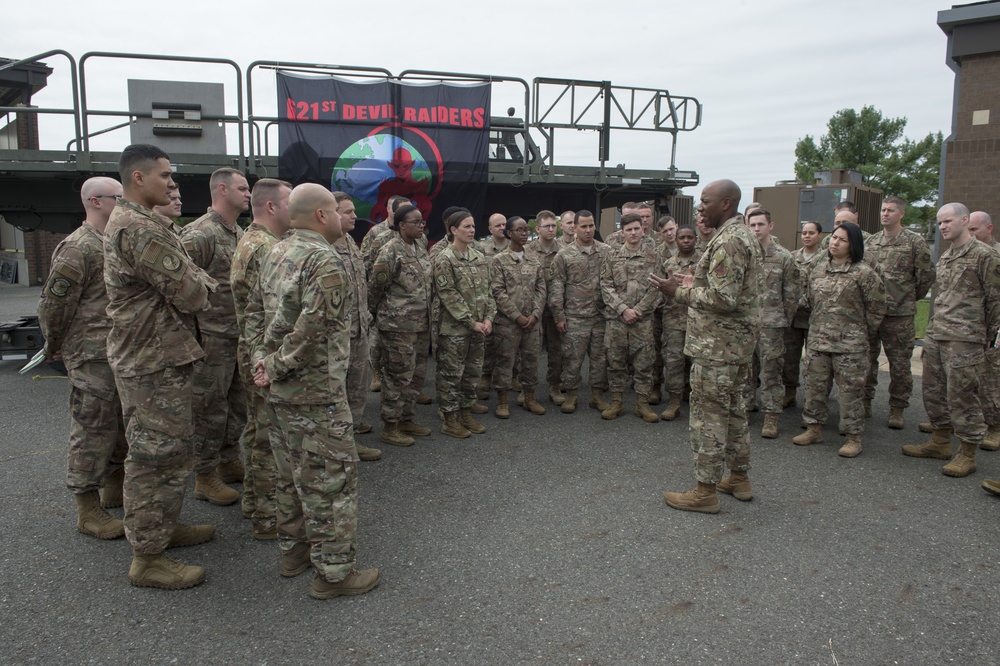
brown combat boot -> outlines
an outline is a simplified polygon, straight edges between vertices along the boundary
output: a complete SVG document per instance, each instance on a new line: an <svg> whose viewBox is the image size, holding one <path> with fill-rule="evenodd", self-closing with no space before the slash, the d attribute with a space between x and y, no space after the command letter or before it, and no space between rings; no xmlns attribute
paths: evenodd
<svg viewBox="0 0 1000 666"><path fill-rule="evenodd" d="M613 420L622 415L624 411L623 396L623 392L611 392L611 402L606 408L601 411L601 418L607 420ZM592 407L596 406L592 388L592 393L590 403ZM599 399L603 400L603 396Z"/></svg>
<svg viewBox="0 0 1000 666"><path fill-rule="evenodd" d="M661 402L662 398L661 392L661 388L659 384L652 385L652 387L650 392L648 396L648 405L657 405Z"/></svg>
<svg viewBox="0 0 1000 666"><path fill-rule="evenodd" d="M953 477L964 477L970 475L976 471L976 445L968 442L960 441L958 449L951 461L942 467L942 474Z"/></svg>
<svg viewBox="0 0 1000 666"><path fill-rule="evenodd" d="M778 428L779 414L773 413L765 413L761 434L762 438L775 439L779 435Z"/></svg>
<svg viewBox="0 0 1000 666"><path fill-rule="evenodd" d="M731 495L738 500L743 501L749 501L753 499L753 490L747 472L731 471L729 475L723 479L716 487L716 491Z"/></svg>
<svg viewBox="0 0 1000 666"><path fill-rule="evenodd" d="M951 427L933 430L931 440L921 445L904 445L902 448L902 454L909 456L923 458L930 458L947 460L952 457L951 440L952 432Z"/></svg>
<svg viewBox="0 0 1000 666"><path fill-rule="evenodd" d="M306 571L311 565L311 548L310 543L300 542L293 545L290 550L282 551L280 565L280 575L284 577L295 577Z"/></svg>
<svg viewBox="0 0 1000 666"><path fill-rule="evenodd" d="M566 398L559 388L550 387L549 389L548 396L551 402L557 406L561 406L564 402Z"/></svg>
<svg viewBox="0 0 1000 666"><path fill-rule="evenodd" d="M131 585L138 587L148 587L169 590L178 590L194 587L202 583L205 577L205 569L199 566L186 565L172 559L162 553L145 555L134 552L128 575Z"/></svg>
<svg viewBox="0 0 1000 666"><path fill-rule="evenodd" d="M589 400L589 406L601 412L606 410L611 406L604 399L602 390L597 388L592 387Z"/></svg>
<svg viewBox="0 0 1000 666"><path fill-rule="evenodd" d="M1000 426L988 426L987 432L982 443L980 445L980 449L987 451L995 451L1000 449Z"/></svg>
<svg viewBox="0 0 1000 666"><path fill-rule="evenodd" d="M477 402L478 403L474 403L470 409L471 413L476 414L488 414L489 410L488 406Z"/></svg>
<svg viewBox="0 0 1000 666"><path fill-rule="evenodd" d="M890 414L888 420L888 427L891 429L903 429L904 426L903 409L898 407L892 407L890 410Z"/></svg>
<svg viewBox="0 0 1000 666"><path fill-rule="evenodd" d="M232 461L224 463L219 463L218 468L219 476L223 483L227 484L234 483L243 483L245 478L245 467L241 459L238 458Z"/></svg>
<svg viewBox="0 0 1000 666"><path fill-rule="evenodd" d="M442 415L444 416L441 432L446 435L457 438L466 438L471 436L471 432L460 423L458 417L458 412L446 412Z"/></svg>
<svg viewBox="0 0 1000 666"><path fill-rule="evenodd" d="M681 393L670 393L667 406L661 414L662 420L671 421L677 418L681 405Z"/></svg>
<svg viewBox="0 0 1000 666"><path fill-rule="evenodd" d="M670 492L664 493L664 498L668 506L680 510L715 514L720 511L720 504L716 490L716 485L698 482L695 488L684 493Z"/></svg>
<svg viewBox="0 0 1000 666"><path fill-rule="evenodd" d="M187 547L199 544L204 543L214 538L215 533L214 526L206 524L192 525L178 523L166 547L170 548Z"/></svg>
<svg viewBox="0 0 1000 666"><path fill-rule="evenodd" d="M564 413L574 413L577 407L578 393L578 389L573 389L568 391L561 406L561 411Z"/></svg>
<svg viewBox="0 0 1000 666"><path fill-rule="evenodd" d="M196 499L209 502L215 505L224 506L232 504L239 500L240 493L226 485L222 480L216 468L209 472L196 474L195 480L194 495Z"/></svg>
<svg viewBox="0 0 1000 666"><path fill-rule="evenodd" d="M123 507L123 493L124 469L123 467L105 477L103 487L100 492L101 506L106 509L109 508Z"/></svg>
<svg viewBox="0 0 1000 666"><path fill-rule="evenodd" d="M422 405L427 405L432 404L433 400L431 396L422 392L420 392L415 398L415 403Z"/></svg>
<svg viewBox="0 0 1000 666"><path fill-rule="evenodd" d="M934 430L933 425L929 422L922 422L918 424L918 431L926 433L932 433Z"/></svg>
<svg viewBox="0 0 1000 666"><path fill-rule="evenodd" d="M411 418L404 417L404 419L399 422L399 429L403 434L411 436L428 436L432 433L430 429L414 422Z"/></svg>
<svg viewBox="0 0 1000 666"><path fill-rule="evenodd" d="M317 572L313 579L309 594L313 599L324 600L346 595L354 596L366 593L378 585L380 577L378 568L373 568L362 570L352 569L346 578L340 581L328 582Z"/></svg>
<svg viewBox="0 0 1000 666"><path fill-rule="evenodd" d="M644 394L637 394L636 401L636 406L634 411L634 415L639 417L648 423L656 423L660 420L658 415L650 409L648 396Z"/></svg>
<svg viewBox="0 0 1000 666"><path fill-rule="evenodd" d="M806 432L792 438L792 442L797 445L804 446L818 443L823 441L822 434L822 424L807 424L807 428Z"/></svg>
<svg viewBox="0 0 1000 666"><path fill-rule="evenodd" d="M486 428L476 421L473 417L471 408L462 408L460 411L460 418L459 418L461 425L473 434L482 434L486 432Z"/></svg>
<svg viewBox="0 0 1000 666"><path fill-rule="evenodd" d="M785 393L782 402L782 409L786 409L795 406L796 403L797 387L791 386L785 386Z"/></svg>
<svg viewBox="0 0 1000 666"><path fill-rule="evenodd" d="M369 433L373 431L373 426L371 423L364 421L360 421L355 429L355 434L365 434Z"/></svg>
<svg viewBox="0 0 1000 666"><path fill-rule="evenodd" d="M1000 496L1000 481L996 480L985 479L981 483L981 487L985 490L995 495Z"/></svg>
<svg viewBox="0 0 1000 666"><path fill-rule="evenodd" d="M405 447L410 446L414 443L414 439L401 431L399 422L384 422L380 437L381 441L391 445Z"/></svg>
<svg viewBox="0 0 1000 666"><path fill-rule="evenodd" d="M370 388L369 390L372 392L381 392L381 373L377 368L373 368L371 379Z"/></svg>
<svg viewBox="0 0 1000 666"><path fill-rule="evenodd" d="M124 523L107 513L101 506L98 490L92 490L84 493L75 494L77 509L77 528L80 533L103 540L114 539L124 536Z"/></svg>
<svg viewBox="0 0 1000 666"><path fill-rule="evenodd" d="M842 446L838 451L838 455L843 457L850 458L857 457L862 451L861 437L860 434L847 434L845 443Z"/></svg>
<svg viewBox="0 0 1000 666"><path fill-rule="evenodd" d="M495 417L502 419L507 419L510 415L508 401L508 394L506 390L497 390L497 402L495 408Z"/></svg>
<svg viewBox="0 0 1000 666"><path fill-rule="evenodd" d="M355 441L356 448L360 461L376 461L382 458L382 453L379 449L368 447Z"/></svg>
<svg viewBox="0 0 1000 666"><path fill-rule="evenodd" d="M524 387L521 393L522 399L522 407L534 415L544 415L546 412L545 408L539 403L537 401L535 397L535 386Z"/></svg>

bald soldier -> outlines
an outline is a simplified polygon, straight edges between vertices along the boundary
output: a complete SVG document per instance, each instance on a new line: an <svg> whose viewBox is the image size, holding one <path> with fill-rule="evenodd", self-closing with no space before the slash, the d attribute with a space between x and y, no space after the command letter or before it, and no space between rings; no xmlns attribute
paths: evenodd
<svg viewBox="0 0 1000 666"><path fill-rule="evenodd" d="M350 361L350 309L355 306L345 265L332 245L344 236L335 196L318 184L302 184L291 191L288 207L293 233L275 245L263 262L261 277L266 323L262 358L255 360L255 384L269 387L268 400L273 436L272 441L278 472L277 499L277 527L282 556L280 574L287 577L298 576L312 565L316 571L309 594L316 599L363 594L379 583L378 569L356 570L357 455L346 378Z"/></svg>
<svg viewBox="0 0 1000 666"><path fill-rule="evenodd" d="M117 200L122 196L123 188L117 180L96 176L84 182L80 193L86 216L84 223L57 246L52 256L50 272L42 291L38 310L39 324L45 339L45 355L48 360L61 360L66 366L70 383L70 429L67 456L67 486L76 499L78 532L101 539L114 539L124 535L124 524L107 513L103 508L122 506L123 461L127 451L121 405L107 357L107 341L112 326L107 311L108 300L104 279L104 232ZM98 493L104 487L103 499Z"/></svg>
<svg viewBox="0 0 1000 666"><path fill-rule="evenodd" d="M697 486L686 493L668 492L663 496L668 506L681 510L718 514L720 507L717 490L744 501L752 499L752 488L747 473L750 468L750 453L745 393L752 357L760 330L760 303L763 286L762 249L760 243L738 213L741 191L730 179L711 182L702 192L698 209L699 223L713 233L692 275L648 276L651 282L677 303L688 305L688 332L684 352L692 358L690 431L692 448L695 454ZM728 464L731 474L723 480L724 464Z"/></svg>
<svg viewBox="0 0 1000 666"><path fill-rule="evenodd" d="M572 210L567 210L562 213L558 219L561 234L557 240L563 246L574 244L575 236L575 224L576 212Z"/></svg>

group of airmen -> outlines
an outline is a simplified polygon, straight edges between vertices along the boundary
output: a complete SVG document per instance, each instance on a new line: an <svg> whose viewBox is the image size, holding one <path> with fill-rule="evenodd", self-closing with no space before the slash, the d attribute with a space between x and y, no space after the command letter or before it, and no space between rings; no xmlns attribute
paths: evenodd
<svg viewBox="0 0 1000 666"><path fill-rule="evenodd" d="M610 421L622 415L629 381L635 393L634 415L649 423L675 420L688 399L697 486L688 492L664 494L669 507L707 513L719 512L719 492L751 500L748 412L763 410L762 437L777 438L779 412L795 405L804 347L805 400L799 446L821 442L832 381L838 384L843 457L857 456L875 388L880 345L890 362L890 428L901 428L910 395L914 305L937 283L924 351L924 399L931 442L903 447L906 455L950 460L943 472L956 477L975 472L975 448L1000 449L1000 254L987 216L950 203L937 213L942 237L952 244L934 267L925 240L901 225L906 202L891 196L882 203L882 232L865 238L851 205L841 205L825 250L818 223L802 224L802 248L790 253L774 236L770 212L754 203L739 215L740 189L729 180L704 187L694 228L655 214L649 204L625 204L617 232L598 242L594 214L587 210L536 213L534 241L526 219L493 214L487 239L477 241L475 218L466 208L450 207L441 216L448 237L429 247L422 211L400 196L389 199L385 221L369 230L359 248L350 235L358 218L351 196L316 185L262 178L251 189L240 171L219 168L210 179L212 206L205 215L180 228L180 195L167 154L155 146L136 143L121 153L119 178L90 178L81 188L86 222L57 247L38 310L48 358L65 362L71 383L67 486L76 497L78 531L104 540L126 536L134 553L128 575L132 585L182 590L202 583L205 570L167 557L165 550L210 541L214 527L180 523L181 502L193 472L195 499L228 506L242 499L229 483L243 482L242 508L255 538L279 542L281 576L293 577L315 568L309 595L318 599L366 593L379 583L378 569L356 569L357 464L383 455L356 438L375 429L362 418L369 391L380 391L381 442L406 447L433 431L416 421L416 405L437 402L441 434L462 439L487 431L476 417L490 411L481 401L495 391L494 416L510 419L510 392L530 415L546 414L536 392L544 348L549 400L567 415L578 409L585 356L589 361L589 405ZM434 398L424 392L429 354L435 356ZM245 232L236 221L249 207L254 219ZM105 510L124 505L124 521ZM666 398L662 414L650 409Z"/></svg>

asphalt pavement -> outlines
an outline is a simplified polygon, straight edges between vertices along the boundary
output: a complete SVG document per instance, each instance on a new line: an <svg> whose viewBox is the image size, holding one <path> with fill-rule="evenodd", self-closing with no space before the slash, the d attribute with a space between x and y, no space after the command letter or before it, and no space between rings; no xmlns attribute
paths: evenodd
<svg viewBox="0 0 1000 666"><path fill-rule="evenodd" d="M170 552L176 558L207 567L207 581L193 590L171 592L133 588L125 578L131 554L125 540L101 542L75 531L75 505L65 486L68 384L40 368L29 376L16 374L24 361L0 360L0 662L15 664L640 664L999 664L997 547L1000 500L979 489L981 479L1000 477L1000 453L979 453L979 472L962 480L944 477L940 462L903 457L900 445L924 440L915 425L924 418L918 376L904 431L888 430L884 372L860 458L839 458L835 401L823 444L797 448L789 439L800 431L797 408L782 413L779 440L761 440L762 414L751 415L754 500L743 503L725 495L717 516L674 511L663 504L663 490L688 490L694 482L686 419L650 425L631 415L634 395L626 393L628 413L612 423L585 407L566 416L546 401L547 415L534 416L513 405L510 420L481 417L488 433L460 441L437 434L436 405L418 408L418 420L436 431L409 448L383 446L384 458L360 465L359 566L381 568L382 583L368 595L320 602L307 597L310 574L287 580L279 576L277 545L253 540L237 505L219 508L186 496L182 519L216 524L217 538L206 544ZM38 289L0 288L0 321L33 311ZM365 415L377 424L378 394L372 394ZM377 433L359 439L377 447Z"/></svg>

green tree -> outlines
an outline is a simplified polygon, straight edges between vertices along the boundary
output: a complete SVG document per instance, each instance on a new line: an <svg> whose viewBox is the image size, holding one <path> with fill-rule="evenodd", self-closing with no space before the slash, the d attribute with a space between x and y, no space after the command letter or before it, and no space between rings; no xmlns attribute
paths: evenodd
<svg viewBox="0 0 1000 666"><path fill-rule="evenodd" d="M917 142L903 136L907 118L885 118L880 111L871 106L864 106L860 112L853 109L843 109L834 114L827 123L827 134L820 136L818 143L809 135L798 141L795 150L795 174L798 181L810 183L814 181L814 172L835 169L852 169L861 173L865 184L882 190L887 195L901 196L909 203L905 222L926 224L934 217L933 207L938 197L941 149L943 138L942 133L931 133Z"/></svg>

